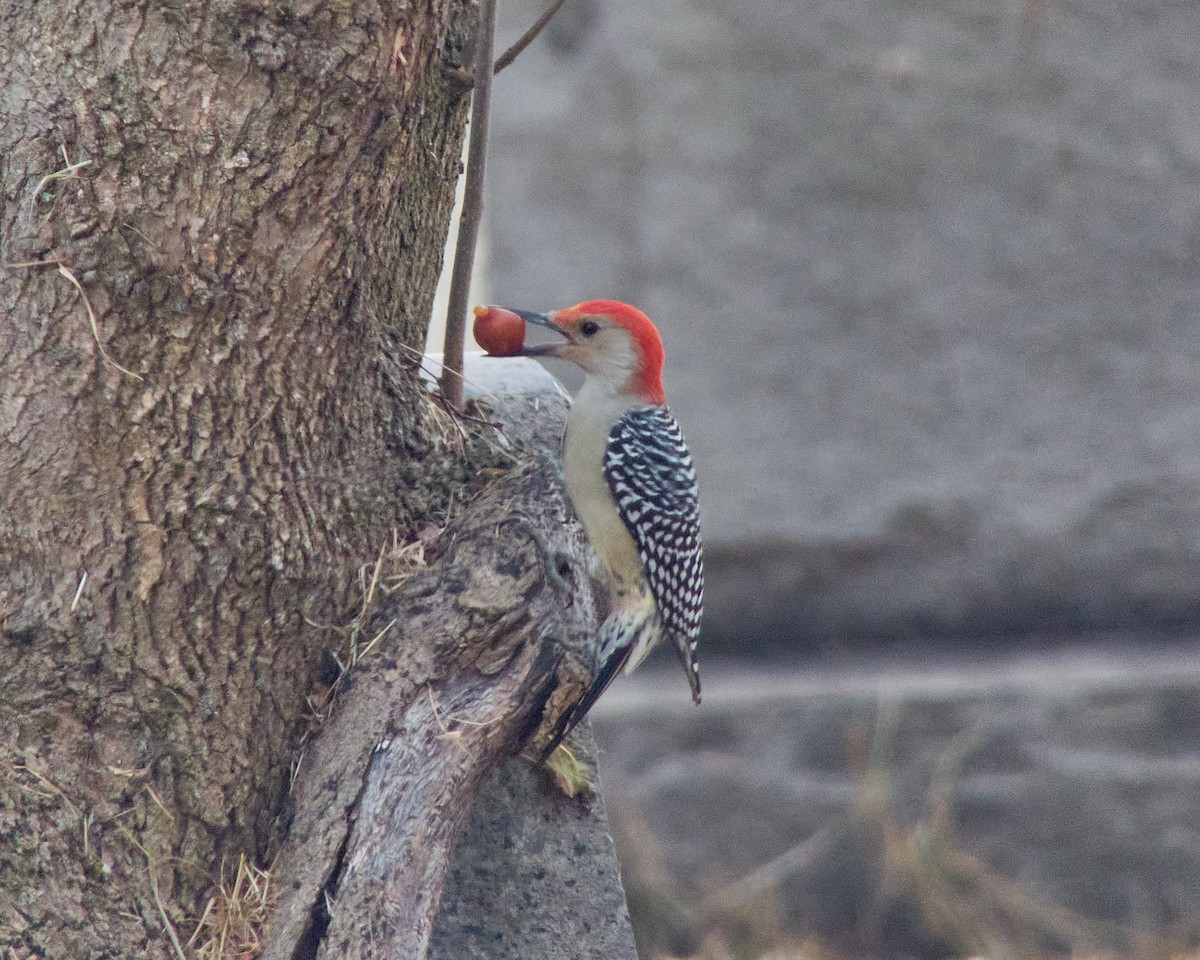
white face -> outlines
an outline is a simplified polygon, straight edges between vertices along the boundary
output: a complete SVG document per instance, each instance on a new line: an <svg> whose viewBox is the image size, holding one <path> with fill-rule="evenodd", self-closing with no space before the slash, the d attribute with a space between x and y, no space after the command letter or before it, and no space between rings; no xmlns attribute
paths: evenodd
<svg viewBox="0 0 1200 960"><path fill-rule="evenodd" d="M637 372L638 358L628 332L609 317L593 315L584 315L560 320L556 315L555 320L567 333L569 341L558 348L557 355L575 363L590 375L612 385L613 389L621 389Z"/></svg>

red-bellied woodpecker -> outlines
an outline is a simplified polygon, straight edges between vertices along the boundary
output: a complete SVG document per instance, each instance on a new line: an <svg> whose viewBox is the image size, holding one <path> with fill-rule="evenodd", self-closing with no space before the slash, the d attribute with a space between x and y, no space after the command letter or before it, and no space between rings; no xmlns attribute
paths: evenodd
<svg viewBox="0 0 1200 960"><path fill-rule="evenodd" d="M562 715L545 753L549 753L584 716L622 668L631 672L664 637L674 644L683 663L695 703L701 702L696 648L702 613L703 569L696 473L678 423L666 405L662 382L664 351L658 330L642 312L620 301L594 300L548 314L513 311L529 322L545 326L564 336L565 342L524 349L524 355L556 357L575 362L587 375L569 413L564 442L564 479L572 504L603 567L609 589L610 609L598 635L596 679L580 700Z"/></svg>

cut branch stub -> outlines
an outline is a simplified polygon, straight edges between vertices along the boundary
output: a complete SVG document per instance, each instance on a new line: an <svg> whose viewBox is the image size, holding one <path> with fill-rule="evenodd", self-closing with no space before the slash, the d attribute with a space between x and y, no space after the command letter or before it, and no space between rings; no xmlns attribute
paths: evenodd
<svg viewBox="0 0 1200 960"><path fill-rule="evenodd" d="M496 766L522 749L531 736L588 685L594 665L588 652L597 626L582 538L554 468L541 464L522 468L495 483L444 536L449 544L441 561L387 598L363 629L369 637L394 620L395 625L354 673L335 713L306 752L296 785L294 821L274 870L280 895L263 958L425 956L452 846L479 789Z"/></svg>

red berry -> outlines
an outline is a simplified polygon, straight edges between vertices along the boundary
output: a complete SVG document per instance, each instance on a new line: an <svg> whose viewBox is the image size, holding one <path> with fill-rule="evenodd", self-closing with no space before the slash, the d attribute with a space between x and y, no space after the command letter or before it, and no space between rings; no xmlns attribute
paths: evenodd
<svg viewBox="0 0 1200 960"><path fill-rule="evenodd" d="M492 306L474 306L473 311L474 315L473 334L476 341L492 356L503 357L519 355L523 349L526 324L522 318L509 310Z"/></svg>

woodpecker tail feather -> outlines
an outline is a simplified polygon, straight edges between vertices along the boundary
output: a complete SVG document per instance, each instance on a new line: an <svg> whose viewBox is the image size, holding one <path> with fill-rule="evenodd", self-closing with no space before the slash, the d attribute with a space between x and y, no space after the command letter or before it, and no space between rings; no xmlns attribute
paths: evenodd
<svg viewBox="0 0 1200 960"><path fill-rule="evenodd" d="M696 640L677 635L672 638L678 654L688 679L694 704L698 706L701 702L701 688L698 661L696 657Z"/></svg>
<svg viewBox="0 0 1200 960"><path fill-rule="evenodd" d="M541 752L540 761L544 763L561 743L586 716L592 707L618 674L629 657L632 647L626 646L615 651L601 667L590 686L579 700L565 709L558 718L551 738Z"/></svg>
<svg viewBox="0 0 1200 960"><path fill-rule="evenodd" d="M661 635L657 621L640 609L615 611L607 617L599 630L598 643L598 668L591 684L577 702L564 710L558 719L550 740L542 752L541 759L545 760L571 731L581 722L599 698L633 656L645 655L644 651L654 644Z"/></svg>

